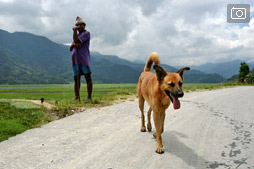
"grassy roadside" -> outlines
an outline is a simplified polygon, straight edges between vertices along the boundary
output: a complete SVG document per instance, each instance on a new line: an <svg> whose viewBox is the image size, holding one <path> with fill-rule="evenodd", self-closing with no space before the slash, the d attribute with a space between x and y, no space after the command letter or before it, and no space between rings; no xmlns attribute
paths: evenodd
<svg viewBox="0 0 254 169"><path fill-rule="evenodd" d="M46 117L44 113L46 109L39 106L29 102L4 101L2 101L4 100L0 101L0 141L6 140L10 137L23 132L27 130L28 129L40 126L40 125L48 123L51 120L47 118Z"/></svg>
<svg viewBox="0 0 254 169"><path fill-rule="evenodd" d="M93 88L93 102L89 104L82 104L86 98L86 88L83 83L81 87L81 102L72 102L73 94L73 87L72 83L67 85L0 85L0 141L6 140L10 137L23 132L28 129L34 128L54 120L62 118L93 107L100 107L110 105L116 102L128 100L133 100L136 96L136 84L95 84ZM184 91L189 92L199 90L210 90L227 87L237 86L240 84L184 84ZM53 108L49 109L39 105L26 101L15 101L11 99L39 100L44 97L45 101L55 106Z"/></svg>
<svg viewBox="0 0 254 169"><path fill-rule="evenodd" d="M95 84L93 87L93 99L92 103L86 104L83 103L87 96L86 86L84 85L81 86L81 102L73 102L72 99L74 95L73 89L73 85L4 85L0 85L0 142L25 131L28 129L35 128L42 125L54 120L66 117L73 114L77 112L83 111L89 108L106 106L112 104L116 101L121 101L126 100L135 94L136 88L136 84ZM25 100L40 100L40 98L44 98L46 102L48 102L54 106L50 109L48 109L43 106L35 104ZM18 100L12 100L15 99L22 99L22 101Z"/></svg>
<svg viewBox="0 0 254 169"><path fill-rule="evenodd" d="M183 86L183 90L186 92L191 92L199 90L212 90L224 88L230 87L243 86L248 86L248 84L231 83L197 83L199 84L195 83L187 83L189 84L184 84Z"/></svg>

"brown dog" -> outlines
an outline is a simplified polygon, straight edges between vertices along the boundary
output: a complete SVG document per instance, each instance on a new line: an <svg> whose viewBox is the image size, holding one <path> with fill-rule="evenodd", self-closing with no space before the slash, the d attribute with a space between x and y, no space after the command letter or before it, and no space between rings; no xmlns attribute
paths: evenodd
<svg viewBox="0 0 254 169"><path fill-rule="evenodd" d="M139 77L139 81L137 85L137 90L139 101L139 106L141 113L141 133L146 131L144 115L144 101L146 100L150 106L150 108L147 113L148 122L147 127L150 132L152 129L150 118L151 118L151 111L154 111L153 116L156 132L153 136L157 138L157 147L156 152L160 154L164 152L161 135L164 130L165 111L169 106L172 101L174 109L180 109L180 102L178 99L179 97L183 97L184 94L182 90L183 78L183 74L184 70L191 70L187 67L181 69L175 73L168 73L163 70L158 64L160 63L158 54L154 52L149 57L145 66L144 70ZM153 63L155 64L154 67L156 74L150 72Z"/></svg>

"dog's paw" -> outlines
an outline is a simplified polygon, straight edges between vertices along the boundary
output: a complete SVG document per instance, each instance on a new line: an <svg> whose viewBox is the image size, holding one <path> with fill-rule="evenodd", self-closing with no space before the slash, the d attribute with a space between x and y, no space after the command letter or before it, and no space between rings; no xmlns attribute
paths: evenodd
<svg viewBox="0 0 254 169"><path fill-rule="evenodd" d="M151 132L152 128L151 122L150 125L148 122L147 127L148 131Z"/></svg>
<svg viewBox="0 0 254 169"><path fill-rule="evenodd" d="M157 138L156 133L154 133L153 136L155 138Z"/></svg>
<svg viewBox="0 0 254 169"><path fill-rule="evenodd" d="M146 132L146 128L145 127L141 127L140 131L142 132Z"/></svg>
<svg viewBox="0 0 254 169"><path fill-rule="evenodd" d="M156 152L156 153L161 154L165 153L164 152L164 148L162 147L157 147Z"/></svg>

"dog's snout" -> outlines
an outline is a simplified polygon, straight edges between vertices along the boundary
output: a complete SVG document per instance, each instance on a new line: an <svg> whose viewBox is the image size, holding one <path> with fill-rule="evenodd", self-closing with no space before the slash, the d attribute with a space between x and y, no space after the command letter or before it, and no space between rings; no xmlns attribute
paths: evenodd
<svg viewBox="0 0 254 169"><path fill-rule="evenodd" d="M184 96L184 92L180 91L178 93L178 97L183 97Z"/></svg>

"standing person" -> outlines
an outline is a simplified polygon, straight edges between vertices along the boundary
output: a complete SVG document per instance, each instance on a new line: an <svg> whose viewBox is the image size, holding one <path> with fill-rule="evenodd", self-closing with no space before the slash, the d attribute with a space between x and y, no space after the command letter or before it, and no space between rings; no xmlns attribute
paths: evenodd
<svg viewBox="0 0 254 169"><path fill-rule="evenodd" d="M90 43L90 32L86 30L85 29L86 25L82 18L78 16L76 19L76 23L74 27L72 28L73 30L73 41L70 47L70 51L72 51L72 61L74 77L74 82L75 82L74 86L75 96L73 100L80 100L80 85L81 85L80 81L82 74L85 78L87 83L87 88L88 96L86 100L85 99L85 103L88 103L92 101L92 89L93 87L91 75L90 53L89 49Z"/></svg>

